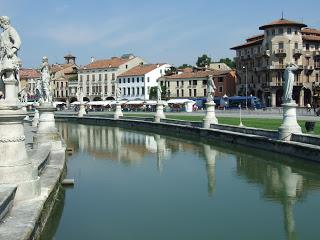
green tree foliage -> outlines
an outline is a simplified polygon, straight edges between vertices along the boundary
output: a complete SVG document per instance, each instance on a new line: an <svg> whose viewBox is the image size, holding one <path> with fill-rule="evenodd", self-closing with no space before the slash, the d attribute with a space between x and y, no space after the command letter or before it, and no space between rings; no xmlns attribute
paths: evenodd
<svg viewBox="0 0 320 240"><path fill-rule="evenodd" d="M152 87L150 88L149 97L152 100L157 100L157 86ZM162 92L161 97L162 99L166 99L166 96L167 90L166 86L161 86Z"/></svg>
<svg viewBox="0 0 320 240"><path fill-rule="evenodd" d="M179 69L191 68L194 66L187 64L182 64L182 65L177 68Z"/></svg>
<svg viewBox="0 0 320 240"><path fill-rule="evenodd" d="M236 66L234 61L228 58L223 58L219 60L220 63L224 63L231 68L234 69Z"/></svg>
<svg viewBox="0 0 320 240"><path fill-rule="evenodd" d="M211 62L211 58L209 57L205 54L204 54L200 57L198 57L198 59L196 63L197 66L200 67L204 67L209 66Z"/></svg>

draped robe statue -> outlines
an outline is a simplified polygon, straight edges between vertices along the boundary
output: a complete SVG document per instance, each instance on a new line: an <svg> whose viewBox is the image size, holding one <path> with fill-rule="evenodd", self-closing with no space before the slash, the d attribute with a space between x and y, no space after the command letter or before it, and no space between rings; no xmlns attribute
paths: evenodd
<svg viewBox="0 0 320 240"><path fill-rule="evenodd" d="M295 72L298 68L299 67L295 64L291 63L286 68L284 74L284 81L285 81L283 89L283 102L285 103L289 103L293 101L292 95L294 82L294 70Z"/></svg>
<svg viewBox="0 0 320 240"><path fill-rule="evenodd" d="M212 75L208 75L207 84L207 102L210 102L214 100L214 96L216 88Z"/></svg>

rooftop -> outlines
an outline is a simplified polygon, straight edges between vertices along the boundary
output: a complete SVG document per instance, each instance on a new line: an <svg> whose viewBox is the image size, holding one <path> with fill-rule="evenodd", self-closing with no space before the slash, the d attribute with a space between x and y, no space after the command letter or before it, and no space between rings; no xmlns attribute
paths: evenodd
<svg viewBox="0 0 320 240"><path fill-rule="evenodd" d="M301 28L303 27L307 27L307 25L303 23L297 22L294 21L281 18L281 19L273 21L272 22L265 25L259 27L260 30L264 30L268 28L282 26L296 26Z"/></svg>
<svg viewBox="0 0 320 240"><path fill-rule="evenodd" d="M205 78L209 76L209 75L218 76L229 74L232 71L228 70L208 70L206 71L187 72L184 72L180 74L177 74L165 77L168 79L181 79L198 78Z"/></svg>
<svg viewBox="0 0 320 240"><path fill-rule="evenodd" d="M130 58L125 58L113 57L110 59L96 60L89 64L82 67L81 70L90 69L96 69L113 68L117 68L121 65L131 60Z"/></svg>
<svg viewBox="0 0 320 240"><path fill-rule="evenodd" d="M120 75L119 76L119 77L134 76L139 76L144 75L163 65L164 65L164 63L160 63L158 64L147 64L139 65L125 72Z"/></svg>
<svg viewBox="0 0 320 240"><path fill-rule="evenodd" d="M20 78L39 78L41 77L41 73L36 70L37 69L25 68L21 68L19 71Z"/></svg>

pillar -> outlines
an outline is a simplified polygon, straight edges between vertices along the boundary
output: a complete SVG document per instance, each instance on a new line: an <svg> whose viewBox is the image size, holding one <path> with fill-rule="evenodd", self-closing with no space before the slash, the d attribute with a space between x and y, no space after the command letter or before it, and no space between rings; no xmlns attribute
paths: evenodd
<svg viewBox="0 0 320 240"><path fill-rule="evenodd" d="M276 107L276 89L272 89L271 92L271 107Z"/></svg>

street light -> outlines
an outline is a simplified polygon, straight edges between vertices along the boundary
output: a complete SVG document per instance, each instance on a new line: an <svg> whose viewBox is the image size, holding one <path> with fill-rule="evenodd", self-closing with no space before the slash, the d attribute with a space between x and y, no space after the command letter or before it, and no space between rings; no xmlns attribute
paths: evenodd
<svg viewBox="0 0 320 240"><path fill-rule="evenodd" d="M246 72L245 81L245 89L246 103L246 111L248 107L247 104L247 76L248 70L246 66L243 66L243 70L244 68Z"/></svg>

